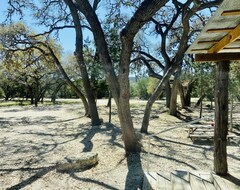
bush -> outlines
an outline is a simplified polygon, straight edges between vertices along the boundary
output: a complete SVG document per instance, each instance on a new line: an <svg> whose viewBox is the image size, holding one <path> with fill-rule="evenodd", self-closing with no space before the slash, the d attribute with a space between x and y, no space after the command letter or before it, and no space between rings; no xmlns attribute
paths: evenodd
<svg viewBox="0 0 240 190"><path fill-rule="evenodd" d="M5 96L4 90L0 87L0 98L4 98Z"/></svg>
<svg viewBox="0 0 240 190"><path fill-rule="evenodd" d="M146 100L150 97L150 93L149 95L147 88L148 84L148 80L147 78L143 78L139 80L138 80L135 87L136 94L139 99L143 99Z"/></svg>

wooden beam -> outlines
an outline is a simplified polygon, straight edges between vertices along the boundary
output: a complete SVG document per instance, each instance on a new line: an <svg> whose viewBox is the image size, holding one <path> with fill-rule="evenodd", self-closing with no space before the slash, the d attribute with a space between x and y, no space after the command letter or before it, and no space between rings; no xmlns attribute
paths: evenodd
<svg viewBox="0 0 240 190"><path fill-rule="evenodd" d="M229 32L235 29L233 28L218 28L214 29L208 29L207 32L210 33L218 33L225 32Z"/></svg>
<svg viewBox="0 0 240 190"><path fill-rule="evenodd" d="M202 49L198 48L200 49L192 49L191 52L202 52L207 53L209 49Z"/></svg>
<svg viewBox="0 0 240 190"><path fill-rule="evenodd" d="M207 41L197 41L198 44L215 44L219 42L219 40L211 40ZM236 41L236 42L240 42L240 41L239 37Z"/></svg>
<svg viewBox="0 0 240 190"><path fill-rule="evenodd" d="M240 24L225 36L217 43L211 47L208 51L208 53L216 53L223 49L224 47L233 42L237 40L240 36Z"/></svg>
<svg viewBox="0 0 240 190"><path fill-rule="evenodd" d="M214 44L220 41L216 40L212 40L214 41L199 41L196 43L201 44Z"/></svg>
<svg viewBox="0 0 240 190"><path fill-rule="evenodd" d="M240 10L230 10L226 11L222 11L224 12L220 15L223 16L229 16L240 15Z"/></svg>
<svg viewBox="0 0 240 190"><path fill-rule="evenodd" d="M227 144L228 122L228 88L230 61L220 61L222 62L217 62L216 67L216 72L215 93L215 117L214 138L214 172L218 175L227 175L228 170L227 159Z"/></svg>
<svg viewBox="0 0 240 190"><path fill-rule="evenodd" d="M225 60L233 61L240 60L240 53L220 53L216 54L217 53L213 54L196 54L195 57L195 61L198 62L202 62L206 61L204 62L213 61L227 61Z"/></svg>
<svg viewBox="0 0 240 190"><path fill-rule="evenodd" d="M239 50L240 52L240 47L224 47L223 51L224 50L232 50L234 52L239 52L240 54Z"/></svg>

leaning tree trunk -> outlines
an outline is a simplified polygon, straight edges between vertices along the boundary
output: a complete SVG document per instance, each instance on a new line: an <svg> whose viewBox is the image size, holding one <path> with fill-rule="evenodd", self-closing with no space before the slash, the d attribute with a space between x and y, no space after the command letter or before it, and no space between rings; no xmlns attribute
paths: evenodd
<svg viewBox="0 0 240 190"><path fill-rule="evenodd" d="M163 88L164 84L168 81L172 73L177 68L173 67L170 67L172 68L169 68L158 85L155 89L153 93L148 100L148 101L145 108L144 115L142 123L141 132L143 133L147 133L148 131L148 129L150 117L152 107L157 98L161 95Z"/></svg>
<svg viewBox="0 0 240 190"><path fill-rule="evenodd" d="M194 107L199 107L201 103L205 97L207 95L203 94L198 100L195 105Z"/></svg>
<svg viewBox="0 0 240 190"><path fill-rule="evenodd" d="M216 76L215 97L215 118L214 139L214 170L216 174L222 175L226 175L228 171L227 160L227 144L228 122L228 88L229 70L229 66L230 62L228 61L217 62Z"/></svg>
<svg viewBox="0 0 240 190"><path fill-rule="evenodd" d="M78 88L70 79L68 76L60 63L61 62L56 62L58 68L64 77L65 79L65 81L77 95L82 101L82 102L84 106L85 112L85 116L89 116L89 108L88 103L84 95Z"/></svg>
<svg viewBox="0 0 240 190"><path fill-rule="evenodd" d="M88 103L84 95L78 88L70 79L62 66L62 65L59 60L54 53L54 51L50 48L52 47L47 46L48 49L53 57L55 61L55 63L57 66L60 72L63 76L66 82L77 95L82 101L82 102L84 106L85 112L85 116L89 116L89 108Z"/></svg>
<svg viewBox="0 0 240 190"><path fill-rule="evenodd" d="M83 39L82 28L78 13L78 11L74 5L70 2L68 2L69 7L70 9L74 24L75 28L74 26L76 37L75 48L76 48L75 52L75 56L79 65L82 79L84 88L86 93L86 96L88 100L89 109L92 123L92 125L100 125L101 123L100 119L99 118L98 112L96 104L95 97L94 98L92 87L90 83L89 77L83 55Z"/></svg>

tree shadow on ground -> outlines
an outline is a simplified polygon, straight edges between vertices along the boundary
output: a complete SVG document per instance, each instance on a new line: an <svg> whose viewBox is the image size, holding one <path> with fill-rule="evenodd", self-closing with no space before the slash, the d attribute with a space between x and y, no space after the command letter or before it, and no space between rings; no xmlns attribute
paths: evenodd
<svg viewBox="0 0 240 190"><path fill-rule="evenodd" d="M125 157L127 158L128 171L125 184L125 190L136 190L141 189L143 181L144 172L142 166L140 153L134 153L136 154L131 153L133 154L129 154Z"/></svg>
<svg viewBox="0 0 240 190"><path fill-rule="evenodd" d="M120 128L119 128L114 125L110 123L106 123L105 125L93 126L89 129L86 135L81 142L82 144L83 142L84 146L83 152L88 152L92 150L93 148L93 144L92 140L95 135L101 133L110 132L111 139L109 139L109 143L110 143L115 146L117 146L123 148L123 146L119 143L116 142L116 140L117 136L121 134L121 132Z"/></svg>
<svg viewBox="0 0 240 190"><path fill-rule="evenodd" d="M178 111L177 114L178 115L176 117L180 120L185 121L183 122L188 122L193 121L193 117L190 116L186 114L184 114ZM196 119L195 117L194 119Z"/></svg>
<svg viewBox="0 0 240 190"><path fill-rule="evenodd" d="M231 182L237 186L239 186L240 188L240 179L236 176L234 176L230 174L229 174L225 176L223 176L221 177Z"/></svg>
<svg viewBox="0 0 240 190"><path fill-rule="evenodd" d="M118 190L118 189L112 186L100 181L94 180L89 178L85 178L79 177L73 172L71 173L70 174L70 175L73 179L81 181L95 184L102 187L102 188L112 190Z"/></svg>
<svg viewBox="0 0 240 190"><path fill-rule="evenodd" d="M23 188L38 180L40 178L47 174L49 172L55 169L54 165L49 167L33 168L27 168L11 169L0 169L0 171L6 172L21 171L28 171L35 172L35 174L28 178L24 180L23 180L17 184L6 189L9 190L18 190Z"/></svg>

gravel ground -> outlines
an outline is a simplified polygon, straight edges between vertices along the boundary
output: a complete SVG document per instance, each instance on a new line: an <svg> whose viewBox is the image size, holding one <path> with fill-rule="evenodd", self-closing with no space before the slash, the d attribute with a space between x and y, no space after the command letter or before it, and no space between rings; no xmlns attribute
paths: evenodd
<svg viewBox="0 0 240 190"><path fill-rule="evenodd" d="M143 146L143 151L139 154L131 154L126 157L123 146L120 129L115 107L113 106L112 124L105 123L101 126L91 126L89 119L83 116L83 106L79 103L73 104L40 106L36 108L31 106L17 107L0 107L0 189L31 189L38 190L91 189L128 189L132 190L141 188L144 171L198 170L211 171L213 166L213 146L211 141L201 141L193 143L191 139L187 138L187 132L183 129L186 124L182 119L197 118L198 110L191 112L184 110L181 111L181 119L170 116L164 112L163 105L158 101L154 107L149 129L150 135L144 135L137 132ZM58 173L54 167L57 162L64 160L77 155L82 152L91 152L89 151L98 153L99 161L98 165L90 169L83 171L72 171L68 173ZM240 171L240 147L238 143L233 142L228 145L228 159L229 171ZM132 114L135 127L138 132L139 130L143 114L144 106L146 102L142 101L132 101ZM108 121L108 110L106 107L106 100L98 100L98 104L100 115L104 122ZM204 109L204 115L213 116L212 110ZM233 117L238 118L237 112Z"/></svg>

